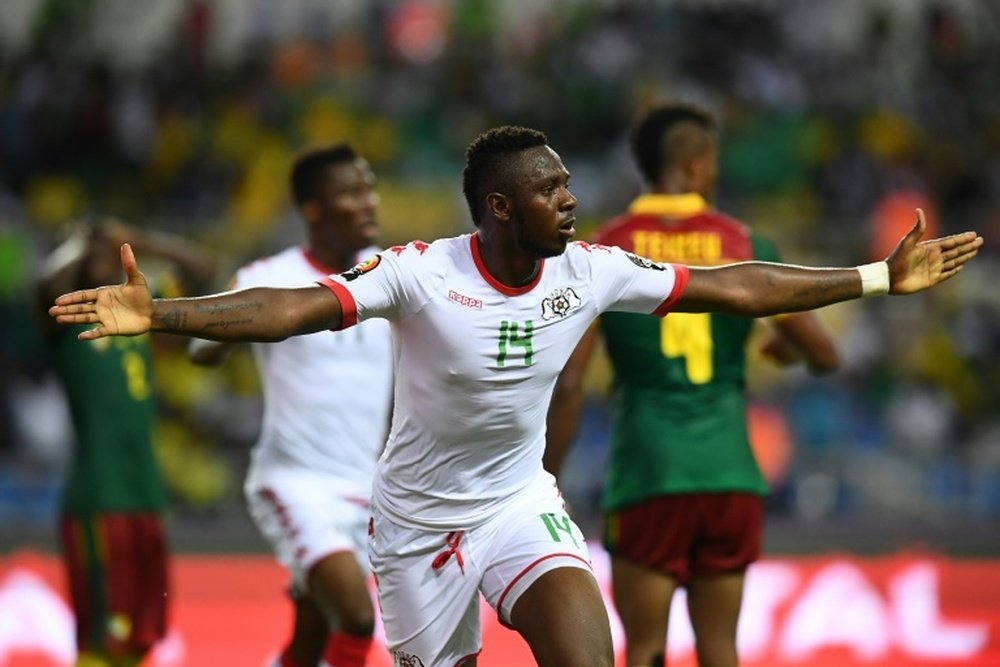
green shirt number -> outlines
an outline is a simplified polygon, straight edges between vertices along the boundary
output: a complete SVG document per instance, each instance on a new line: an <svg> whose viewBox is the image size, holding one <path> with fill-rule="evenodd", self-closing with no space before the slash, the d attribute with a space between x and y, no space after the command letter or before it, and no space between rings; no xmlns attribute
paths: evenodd
<svg viewBox="0 0 1000 667"><path fill-rule="evenodd" d="M513 321L502 320L500 324L497 361L497 368L504 368L510 347L522 348L524 356L524 366L531 366L533 353L532 346L533 321L529 320L524 323L522 329L517 322Z"/></svg>

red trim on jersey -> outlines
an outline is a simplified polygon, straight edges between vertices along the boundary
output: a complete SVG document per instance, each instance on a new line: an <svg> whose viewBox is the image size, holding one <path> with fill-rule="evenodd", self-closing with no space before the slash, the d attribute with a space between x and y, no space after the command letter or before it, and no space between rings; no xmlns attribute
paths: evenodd
<svg viewBox="0 0 1000 667"><path fill-rule="evenodd" d="M348 328L357 324L357 305L349 290L336 281L328 277L317 281L318 284L328 288L338 300L340 302L342 314L340 326L336 330L343 330Z"/></svg>
<svg viewBox="0 0 1000 667"><path fill-rule="evenodd" d="M301 247L302 254L307 263L311 265L316 270L324 275L329 275L339 273L341 272L325 265L321 262L305 247Z"/></svg>
<svg viewBox="0 0 1000 667"><path fill-rule="evenodd" d="M537 285L541 278L544 267L545 259L540 260L538 271L530 283L519 287L514 287L503 284L490 274L484 264L481 256L479 247L480 243L478 233L471 234L471 251L475 265L483 278L495 289L501 293L508 296L516 296L527 293Z"/></svg>
<svg viewBox="0 0 1000 667"><path fill-rule="evenodd" d="M566 557L578 560L586 564L590 570L591 566L589 562L576 554L566 552L564 553L555 553L544 556L532 562L514 577L501 594L499 598L496 606L498 618L501 624L507 627L511 627L501 616L503 603L513 586L525 575L539 564L549 559L559 557Z"/></svg>
<svg viewBox="0 0 1000 667"><path fill-rule="evenodd" d="M672 290L666 299L654 310L652 314L661 317L665 316L669 311L672 306L682 295L688 283L690 276L690 272L687 266L674 264L671 264L675 274L675 281Z"/></svg>

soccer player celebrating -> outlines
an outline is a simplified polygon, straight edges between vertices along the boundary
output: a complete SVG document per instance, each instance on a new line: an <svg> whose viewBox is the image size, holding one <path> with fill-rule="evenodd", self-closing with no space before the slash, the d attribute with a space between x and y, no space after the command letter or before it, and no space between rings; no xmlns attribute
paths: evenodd
<svg viewBox="0 0 1000 667"><path fill-rule="evenodd" d="M59 323L96 325L79 336L84 340L156 330L220 340L276 341L325 329L343 329L377 316L391 321L396 334L395 405L391 433L374 478L368 542L388 645L398 665L475 665L480 646L478 594L482 593L504 622L522 635L540 666L612 666L614 659L608 618L579 529L566 514L553 478L542 468L547 407L558 374L594 317L608 310L647 313L722 311L753 317L809 309L872 294L907 294L925 289L955 275L975 255L983 240L972 232L919 243L925 225L922 215L886 261L854 268L821 269L753 262L710 268L657 263L613 247L573 243L576 198L569 190L569 172L540 131L504 126L479 135L468 148L463 184L476 232L451 238L391 248L349 271L301 288L254 288L193 299L152 300L129 245L121 248L126 283L62 295L49 312Z"/></svg>
<svg viewBox="0 0 1000 667"><path fill-rule="evenodd" d="M245 485L247 504L254 521L292 577L291 593L295 607L293 635L276 662L276 667L314 667L321 662L338 667L364 667L371 644L375 618L367 583L366 535L371 481L388 425L392 390L392 345L388 322L372 319L344 333L323 332L291 338L274 345L254 344L253 350L262 380L265 410L260 437L253 451ZM235 289L266 285L296 287L346 270L380 250L372 245L377 234L375 177L368 163L346 143L306 151L295 160L290 176L293 198L307 228L306 242L241 267L230 284ZM231 344L195 338L188 347L193 362L208 365L220 363Z"/></svg>

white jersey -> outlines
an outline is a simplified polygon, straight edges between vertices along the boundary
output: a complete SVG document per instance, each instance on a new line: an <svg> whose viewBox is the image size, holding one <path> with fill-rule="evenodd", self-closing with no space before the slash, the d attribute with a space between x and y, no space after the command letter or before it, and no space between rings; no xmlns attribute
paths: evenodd
<svg viewBox="0 0 1000 667"><path fill-rule="evenodd" d="M476 233L427 243L415 242L388 250L345 273L320 281L339 298L344 311L342 327L377 317L390 319L395 326L397 357L394 416L389 441L379 461L373 486L373 501L380 511L402 525L452 531L477 525L500 510L504 502L545 474L542 466L547 412L555 381L577 343L596 316L607 310L663 314L683 291L688 275L686 268L653 263L615 248L573 241L562 255L544 260L536 280L520 288L506 287L488 274L479 256Z"/></svg>
<svg viewBox="0 0 1000 667"><path fill-rule="evenodd" d="M301 466L337 479L336 485L329 490L368 499L376 461L385 441L392 396L393 357L390 325L383 321L372 321L345 332L325 332L293 337L278 343L254 343L252 347L263 386L264 410L261 435L252 452L253 466ZM296 246L269 257L257 260L240 269L236 274L235 287L239 289L257 286L297 287L307 285L327 275L329 270L321 266L301 247ZM358 256L371 256L380 249L372 247Z"/></svg>

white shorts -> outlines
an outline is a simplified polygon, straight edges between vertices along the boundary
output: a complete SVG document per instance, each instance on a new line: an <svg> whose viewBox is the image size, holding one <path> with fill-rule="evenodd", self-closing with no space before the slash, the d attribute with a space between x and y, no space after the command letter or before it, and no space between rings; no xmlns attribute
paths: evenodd
<svg viewBox="0 0 1000 667"><path fill-rule="evenodd" d="M543 478L513 500L497 516L471 529L446 533L399 526L372 507L373 529L369 535L369 552L375 577L388 650L392 653L395 665L452 666L482 650L479 615L479 592L497 612L501 623L509 626L511 610L519 598L541 575L556 568L573 567L591 571L587 546L579 529L567 515L564 504L550 478Z"/></svg>
<svg viewBox="0 0 1000 667"><path fill-rule="evenodd" d="M338 490L345 488L328 475L318 475L300 468L260 466L249 474L244 485L244 491L250 515L282 565L291 573L294 585L300 591L306 590L309 570L320 560L333 553L349 551L354 554L364 572L368 571L366 532L370 515L368 501L357 494Z"/></svg>

